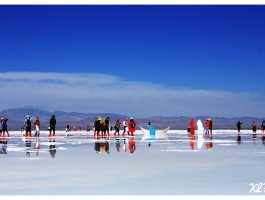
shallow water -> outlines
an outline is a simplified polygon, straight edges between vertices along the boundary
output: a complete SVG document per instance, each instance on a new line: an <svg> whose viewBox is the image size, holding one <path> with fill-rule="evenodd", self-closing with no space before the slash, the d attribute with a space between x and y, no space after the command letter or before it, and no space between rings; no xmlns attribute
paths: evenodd
<svg viewBox="0 0 265 200"><path fill-rule="evenodd" d="M123 149L124 142L128 143L131 137L119 138L120 146L120 151L115 150L117 140L112 134L110 138L94 139L93 132L71 132L72 136L66 137L65 131L58 131L55 138L50 138L45 130L41 132L40 143L40 150L33 150L37 139L33 138L26 149L26 142L21 140L21 132L10 132L11 136L7 144L7 155L0 155L0 161L2 173L0 183L1 195L104 195L232 195L256 195L265 194L265 176L263 172L265 161L265 146L261 138L261 134L257 132L257 139L253 141L252 131L243 130L241 134L241 141L239 143L236 131L232 130L218 130L213 132L212 138L204 136L199 139L196 133L194 138L182 130L170 130L167 135L169 140L161 139L152 141L149 148L149 140L141 141L144 132L138 130L133 138L136 143L136 149L133 155ZM104 145L101 145L101 153L96 153L94 146L97 141L109 143L109 154L103 151Z"/></svg>

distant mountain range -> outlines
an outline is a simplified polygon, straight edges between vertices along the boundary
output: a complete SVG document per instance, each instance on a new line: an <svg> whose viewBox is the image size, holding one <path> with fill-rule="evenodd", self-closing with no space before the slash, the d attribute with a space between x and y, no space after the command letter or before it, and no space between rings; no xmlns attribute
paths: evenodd
<svg viewBox="0 0 265 200"><path fill-rule="evenodd" d="M37 109L27 108L18 108L14 109L9 109L0 111L0 117L8 118L8 130L20 130L23 126L26 115L30 115L32 117L39 117L41 125L41 130L47 130L51 116L54 115L56 116L57 124L57 130L64 130L69 123L72 127L77 126L83 127L81 128L86 130L86 126L89 125L91 129L95 120L97 116L105 117L110 117L110 121L112 126L114 126L117 118L119 118L122 122L124 118L128 118L131 116L122 115L111 113L88 113L66 112L58 111L54 112L50 112ZM196 120L200 119L204 123L209 116L186 117L182 116L173 116L169 117L161 116L152 116L154 117L142 118L134 118L138 126L147 127L147 123L150 121L154 127L158 129L162 129L170 126L170 129L184 129L184 130L188 128L190 119L193 118ZM228 118L222 117L211 117L213 124L213 129L236 129L236 123L241 120L242 124L242 129L251 129L251 125L254 120L259 128L261 124L265 118L241 117Z"/></svg>

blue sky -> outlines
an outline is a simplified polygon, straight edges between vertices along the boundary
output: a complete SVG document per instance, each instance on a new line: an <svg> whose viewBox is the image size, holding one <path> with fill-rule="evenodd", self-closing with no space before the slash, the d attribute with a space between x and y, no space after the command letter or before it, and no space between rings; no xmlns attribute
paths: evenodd
<svg viewBox="0 0 265 200"><path fill-rule="evenodd" d="M35 75L42 76L44 82L50 77L50 73L58 73L53 80L48 80L49 84L56 81L57 76L71 74L78 79L82 76L89 76L94 74L94 78L105 76L119 82L111 83L105 87L114 88L110 85L142 85L144 89L142 93L162 93L167 90L188 95L201 94L194 99L183 96L183 104L187 98L185 110L158 111L156 107L166 104L170 107L183 107L179 100L179 96L172 99L168 102L163 102L163 99L171 96L152 97L148 102L140 102L141 97L136 101L129 103L136 105L130 113L141 116L156 115L198 115L240 116L244 115L264 116L265 100L264 92L265 56L265 6L257 5L237 6L173 5L148 5L144 6L128 5L119 6L113 5L49 6L45 5L37 6L2 6L0 8L0 51L1 83L10 84L10 90L17 79L13 76L23 72L25 79ZM119 105L109 104L107 111L125 113L126 109ZM145 105L156 99L160 99L155 106L149 108L143 112L143 107L136 111L139 104ZM3 107L23 106L21 102L2 102ZM224 94L234 95L233 100L223 100ZM134 97L125 97L131 100L141 93L138 89L133 91ZM202 107L196 112L192 112L194 104L193 99L197 103L196 107ZM76 110L68 107L56 107L50 109ZM117 96L123 96L124 91L115 91ZM49 102L42 102L42 105L51 106ZM107 95L104 99L115 101ZM87 97L86 102L96 102ZM70 87L68 88L79 92L79 89ZM105 111L98 107L95 111ZM209 106L211 111L207 111L207 103ZM210 104L205 99L212 99ZM86 110L79 108L84 111L94 110L90 108ZM8 94L16 92L4 91ZM157 87L162 89L152 91ZM80 90L81 94L87 90ZM235 97L240 97L237 102ZM236 111L234 107L240 107ZM123 99L120 104L127 100ZM247 104L242 103L247 100Z"/></svg>

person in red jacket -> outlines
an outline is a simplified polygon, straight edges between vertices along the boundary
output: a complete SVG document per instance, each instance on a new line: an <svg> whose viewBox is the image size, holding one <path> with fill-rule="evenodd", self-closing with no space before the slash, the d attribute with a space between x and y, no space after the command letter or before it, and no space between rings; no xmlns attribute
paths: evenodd
<svg viewBox="0 0 265 200"><path fill-rule="evenodd" d="M194 121L193 117L190 121L189 125L190 129L189 128L190 134L194 134L195 132Z"/></svg>
<svg viewBox="0 0 265 200"><path fill-rule="evenodd" d="M130 136L134 136L134 133L136 129L136 124L133 118L131 116L129 123L129 134Z"/></svg>
<svg viewBox="0 0 265 200"><path fill-rule="evenodd" d="M210 128L210 119L207 119L205 123L206 130L205 135L208 136L209 136Z"/></svg>

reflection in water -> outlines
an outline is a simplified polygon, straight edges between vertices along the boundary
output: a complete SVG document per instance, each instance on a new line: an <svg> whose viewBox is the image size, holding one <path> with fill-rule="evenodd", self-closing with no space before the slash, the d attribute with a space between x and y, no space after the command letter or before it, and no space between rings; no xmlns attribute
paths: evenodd
<svg viewBox="0 0 265 200"><path fill-rule="evenodd" d="M190 146L191 150L194 150L195 148L195 135L194 134L190 134Z"/></svg>
<svg viewBox="0 0 265 200"><path fill-rule="evenodd" d="M40 148L40 143L39 136L36 136L35 138L34 151L34 155L38 156Z"/></svg>
<svg viewBox="0 0 265 200"><path fill-rule="evenodd" d="M100 155L104 153L104 152L108 154L110 153L109 145L109 141L104 139L100 140L102 139L96 138L98 139L95 139L94 149L97 154Z"/></svg>
<svg viewBox="0 0 265 200"><path fill-rule="evenodd" d="M25 148L27 158L28 157L30 157L30 153L32 152L31 150L32 142L32 138L30 134L26 134L26 132L23 127L21 130L22 138L22 139L25 143ZM34 153L32 153L36 156L38 156L39 155L40 143L39 135L37 134L34 138Z"/></svg>
<svg viewBox="0 0 265 200"><path fill-rule="evenodd" d="M204 138L206 139L201 138L201 136L200 135L196 136L198 137L197 142L197 148L200 150L205 142L205 146L208 151L211 151L213 147L212 136L212 134L206 134L208 135ZM194 134L189 134L190 143L189 144L190 148L192 151L195 150L195 142L196 138Z"/></svg>
<svg viewBox="0 0 265 200"><path fill-rule="evenodd" d="M205 145L207 150L210 151L212 150L213 146L212 138L212 134L211 133L206 137L206 141Z"/></svg>
<svg viewBox="0 0 265 200"><path fill-rule="evenodd" d="M0 154L7 154L7 145L9 138L10 137L6 137L4 136L0 138L0 144L2 145L0 150Z"/></svg>
<svg viewBox="0 0 265 200"><path fill-rule="evenodd" d="M257 134L255 133L257 132L253 133L253 144L256 144L257 138Z"/></svg>
<svg viewBox="0 0 265 200"><path fill-rule="evenodd" d="M134 137L132 137L127 139L126 138L125 143L123 147L125 152L129 151L129 152L131 155L135 152L136 148L136 143L134 139Z"/></svg>
<svg viewBox="0 0 265 200"><path fill-rule="evenodd" d="M265 145L265 136L263 135L261 136L262 144Z"/></svg>
<svg viewBox="0 0 265 200"><path fill-rule="evenodd" d="M26 147L25 145L26 155L28 157L30 157L31 145L31 138L32 137L28 136L26 137L25 138L25 143Z"/></svg>
<svg viewBox="0 0 265 200"><path fill-rule="evenodd" d="M149 141L148 144L149 147L151 147L152 141L153 143L155 139L155 135L150 135L150 137L148 141Z"/></svg>
<svg viewBox="0 0 265 200"><path fill-rule="evenodd" d="M121 148L120 142L118 138L116 138L116 151L119 152L120 152L120 146Z"/></svg>
<svg viewBox="0 0 265 200"><path fill-rule="evenodd" d="M239 134L237 138L237 143L240 144L241 144L241 136Z"/></svg>
<svg viewBox="0 0 265 200"><path fill-rule="evenodd" d="M56 152L55 141L55 137L49 137L49 144L50 142L49 148L49 152L51 156L51 158L55 158Z"/></svg>

